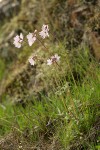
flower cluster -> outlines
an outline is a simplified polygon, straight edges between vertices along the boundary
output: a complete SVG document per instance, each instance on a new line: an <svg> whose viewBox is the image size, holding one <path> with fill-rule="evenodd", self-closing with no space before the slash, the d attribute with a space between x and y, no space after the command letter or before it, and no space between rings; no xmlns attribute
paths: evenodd
<svg viewBox="0 0 100 150"><path fill-rule="evenodd" d="M38 34L41 38L46 39L44 38L49 37L49 29L48 25L43 25L42 28L41 32L37 33L37 30L36 30L32 33L29 32L29 33L26 37L28 41L29 46L32 46L34 42L38 39L39 41L38 36ZM14 47L21 48L24 38L23 34L21 32L19 36L18 34L15 38L14 36L14 42L12 43L16 46ZM51 65L55 63L57 64L58 60L59 62L60 56L57 55L59 54L55 54L55 55L51 57L51 58L47 60L47 65ZM35 62L37 58L37 56L30 56L28 60L30 64L34 66L36 62Z"/></svg>
<svg viewBox="0 0 100 150"><path fill-rule="evenodd" d="M26 37L27 37L29 46L32 46L33 44L36 40L37 39L36 34L37 30L36 29L33 33L29 33ZM16 36L15 38L14 36L14 42L12 43L16 46L14 47L21 48L23 40L23 35L21 32L21 34ZM42 30L43 31L39 32L39 34L44 40L46 37L49 37L49 29L48 25L44 25L42 26Z"/></svg>

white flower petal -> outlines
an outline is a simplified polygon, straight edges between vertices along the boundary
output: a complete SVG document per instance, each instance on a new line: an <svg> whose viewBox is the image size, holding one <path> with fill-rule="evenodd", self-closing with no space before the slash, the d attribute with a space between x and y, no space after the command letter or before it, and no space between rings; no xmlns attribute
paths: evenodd
<svg viewBox="0 0 100 150"><path fill-rule="evenodd" d="M20 48L23 41L23 34L21 32L20 36L16 35L18 36L14 37L14 42L12 43L16 46L14 47Z"/></svg>
<svg viewBox="0 0 100 150"><path fill-rule="evenodd" d="M50 59L47 60L47 65L52 65L52 60Z"/></svg>
<svg viewBox="0 0 100 150"><path fill-rule="evenodd" d="M29 63L34 66L35 64L35 62L33 58L32 57L28 59Z"/></svg>
<svg viewBox="0 0 100 150"><path fill-rule="evenodd" d="M20 33L20 37L23 41L23 35L24 34Z"/></svg>
<svg viewBox="0 0 100 150"><path fill-rule="evenodd" d="M36 34L32 33L29 33L27 36L28 42L30 47L31 45L32 47L32 45L36 40ZM36 32L36 31L35 30L35 32Z"/></svg>

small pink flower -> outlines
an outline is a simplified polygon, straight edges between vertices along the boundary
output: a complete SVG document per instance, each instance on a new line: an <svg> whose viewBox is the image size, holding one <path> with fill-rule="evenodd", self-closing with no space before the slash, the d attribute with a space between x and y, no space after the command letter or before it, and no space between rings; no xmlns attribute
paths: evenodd
<svg viewBox="0 0 100 150"><path fill-rule="evenodd" d="M36 34L37 30L35 30L34 33L29 33L27 36L28 41L29 45L30 46L34 45L33 44L36 40Z"/></svg>
<svg viewBox="0 0 100 150"><path fill-rule="evenodd" d="M14 42L12 43L16 46L14 47L20 48L22 44L23 40L23 34L21 32L19 36L18 34L15 38L14 36Z"/></svg>
<svg viewBox="0 0 100 150"><path fill-rule="evenodd" d="M44 25L42 26L42 30L43 31L39 32L39 34L44 40L46 37L49 37L49 32L48 34L49 30L48 25Z"/></svg>
<svg viewBox="0 0 100 150"><path fill-rule="evenodd" d="M38 61L37 55L33 55L35 56L30 56L28 60L30 64L34 66L36 61L37 59Z"/></svg>
<svg viewBox="0 0 100 150"><path fill-rule="evenodd" d="M53 63L54 62L58 62L60 60L60 56L57 55L59 54L55 54L55 55L51 57Z"/></svg>
<svg viewBox="0 0 100 150"><path fill-rule="evenodd" d="M53 65L51 64L56 63L60 60L60 56L58 56L58 54L55 54L55 55L51 57L51 58L47 60L47 65Z"/></svg>
<svg viewBox="0 0 100 150"><path fill-rule="evenodd" d="M30 64L34 66L35 65L35 61L33 57L30 57L28 60Z"/></svg>

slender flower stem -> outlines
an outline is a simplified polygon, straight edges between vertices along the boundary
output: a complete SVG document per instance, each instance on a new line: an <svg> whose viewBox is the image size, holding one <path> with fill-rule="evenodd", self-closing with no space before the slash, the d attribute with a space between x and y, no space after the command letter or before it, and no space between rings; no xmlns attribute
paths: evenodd
<svg viewBox="0 0 100 150"><path fill-rule="evenodd" d="M41 46L45 46L44 47L48 52L48 49L41 40L37 37L37 40L43 45Z"/></svg>
<svg viewBox="0 0 100 150"><path fill-rule="evenodd" d="M54 35L53 36L52 32L49 33L60 43L59 39Z"/></svg>

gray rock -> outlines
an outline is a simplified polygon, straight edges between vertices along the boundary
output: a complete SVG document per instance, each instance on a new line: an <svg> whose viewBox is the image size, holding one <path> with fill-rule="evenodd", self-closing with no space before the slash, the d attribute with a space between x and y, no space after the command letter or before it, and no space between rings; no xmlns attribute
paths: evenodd
<svg viewBox="0 0 100 150"><path fill-rule="evenodd" d="M17 14L20 7L20 0L12 1L14 0L4 0L0 1L0 22L4 20L5 18L9 18L7 19L11 18L14 14Z"/></svg>

